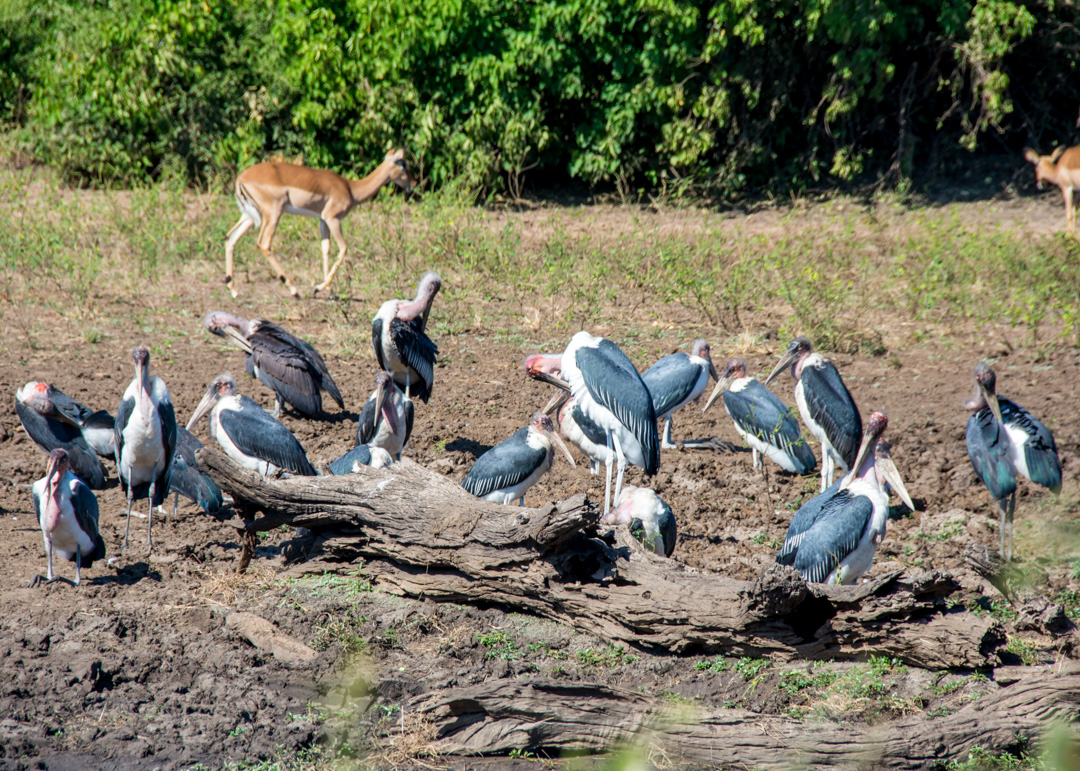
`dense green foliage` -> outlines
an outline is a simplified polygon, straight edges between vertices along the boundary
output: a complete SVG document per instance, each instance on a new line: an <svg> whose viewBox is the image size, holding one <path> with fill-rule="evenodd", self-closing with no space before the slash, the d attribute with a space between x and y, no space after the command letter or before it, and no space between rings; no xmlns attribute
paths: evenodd
<svg viewBox="0 0 1080 771"><path fill-rule="evenodd" d="M176 165L193 177L244 166L273 152L304 153L308 163L353 172L371 167L390 144L404 144L424 178L435 186L457 178L476 188L518 191L523 175L632 190L735 192L768 184L783 189L869 173L900 182L916 168L944 165L996 135L1010 151L1029 141L1043 151L1070 138L1080 97L1080 10L1071 3L998 0L538 0L534 2L434 0L379 3L338 0L6 0L0 12L0 120L15 125L33 155L75 177L98 182L132 181Z"/></svg>

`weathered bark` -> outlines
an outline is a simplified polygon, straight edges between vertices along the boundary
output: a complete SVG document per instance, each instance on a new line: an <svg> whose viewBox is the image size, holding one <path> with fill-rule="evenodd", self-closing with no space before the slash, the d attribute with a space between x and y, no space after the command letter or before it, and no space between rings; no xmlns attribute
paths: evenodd
<svg viewBox="0 0 1080 771"><path fill-rule="evenodd" d="M1054 719L1075 720L1080 714L1080 666L1074 663L1060 669L1047 667L1006 687L995 690L957 712L946 716L905 718L861 730L829 722L802 722L782 716L769 716L738 710L700 710L688 705L672 706L636 693L597 685L541 680L503 679L417 698L410 708L422 711L437 729L434 749L447 754L507 753L514 749L543 750L556 755L565 750L600 752L623 746L637 748L643 758L664 757L670 766L685 763L712 768L802 769L825 766L903 769L924 769L965 757L975 746L995 753L1014 748L1027 739L1038 740Z"/></svg>
<svg viewBox="0 0 1080 771"><path fill-rule="evenodd" d="M515 508L480 501L446 478L406 460L382 470L366 469L352 476L271 480L243 470L215 450L201 449L198 458L205 471L239 503L268 513L247 528L266 529L282 523L325 530L323 552L366 561L365 569L388 591L435 600L502 605L573 625L606 638L665 651L722 650L729 655L847 659L878 655L894 656L911 665L929 668L981 667L997 663L996 649L1004 639L995 621L948 608L946 598L958 587L947 574L923 571L909 575L897 571L855 587L807 585L793 568L775 565L752 582L734 580L647 553L620 528L613 545L583 532L596 526L596 513L582 495L538 509Z"/></svg>

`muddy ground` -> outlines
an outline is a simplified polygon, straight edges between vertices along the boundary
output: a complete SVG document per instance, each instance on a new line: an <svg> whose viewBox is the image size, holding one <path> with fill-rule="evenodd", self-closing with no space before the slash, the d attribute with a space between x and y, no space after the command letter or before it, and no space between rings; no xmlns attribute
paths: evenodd
<svg viewBox="0 0 1080 771"><path fill-rule="evenodd" d="M0 768L183 768L290 757L311 746L356 755L372 766L411 766L428 736L395 709L403 698L433 688L535 674L619 685L680 703L738 707L860 724L918 711L948 711L997 687L992 679L879 667L884 689L875 699L810 687L801 690L781 687L791 666L716 661L712 655L669 657L622 649L567 628L503 611L409 601L371 590L361 576L288 579L282 553L293 534L279 530L262 538L253 568L244 579L233 575L239 551L235 531L183 501L177 516L156 517L154 555L144 555L146 519L134 519L131 549L121 555L124 500L109 462L110 488L99 493L102 534L113 562L84 571L84 585L26 586L46 562L27 487L44 473L45 457L22 432L12 405L15 390L29 380L46 380L93 408L114 411L132 374L131 347L150 345L153 371L167 382L180 420L185 422L215 374L243 371L242 356L202 330L201 316L216 307L276 319L322 348L348 407L316 422L286 411L283 419L319 467L353 445L356 415L372 387L376 365L370 349L335 355L341 332L331 315L288 310L260 267L242 280L241 302L223 299L223 290L181 277L167 280L136 301L102 292L93 316L108 323L92 345L77 319L35 310L32 346L18 343L27 320L9 307L5 325L15 339L0 375L6 405L0 412L0 608ZM982 357L996 362L999 391L1029 408L1054 431L1066 475L1060 499L1023 483L1017 506L1017 549L1028 564L1042 569L1048 595L1080 589L1075 571L1080 435L1080 354L1072 348L1015 349L1000 335L968 328L926 344L893 337L881 356L832 355L863 411L886 410L894 458L920 511L896 514L870 575L904 564L951 571L964 586L964 601L992 606L1001 596L964 566L960 553L969 540L995 545L999 534L990 496L975 480L963 442L972 365ZM794 510L817 491L818 480L752 469L749 452L665 451L652 485L675 511L680 529L676 559L739 579L751 579L772 561ZM459 481L479 453L511 434L549 399L549 387L526 380L520 366L527 349L514 337L479 327L436 339L442 353L433 398L419 409L408 456ZM290 665L250 645L236 628L236 612L252 612L319 652L316 659ZM636 346L641 369L698 334L717 341L723 336L686 312L667 313L671 331ZM531 506L582 490L602 499L601 479L558 459L552 472L527 494ZM704 414L689 405L675 417L675 439L715 436L738 443L733 427L719 406ZM755 373L769 372L784 344L766 320L755 342L736 351L712 344L717 364L737 352ZM1056 640L1029 636L1027 663L1047 664L1059 657ZM360 338L378 303L354 299L351 312ZM240 379L241 389L269 409L273 395L254 380ZM783 376L773 390L792 404L792 379ZM858 664L821 665L841 681ZM1038 213L1056 224L1059 203L1046 201ZM594 327L591 331L619 339L624 330ZM629 470L628 483L642 483L639 469ZM424 767L439 767L443 760L426 756ZM73 565L61 563L60 575L73 576ZM989 217L972 203L971 217Z"/></svg>

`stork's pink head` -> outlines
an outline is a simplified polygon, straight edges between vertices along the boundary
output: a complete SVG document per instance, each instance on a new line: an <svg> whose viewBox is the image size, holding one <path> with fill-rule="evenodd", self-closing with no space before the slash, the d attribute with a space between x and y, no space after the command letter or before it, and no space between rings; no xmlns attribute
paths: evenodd
<svg viewBox="0 0 1080 771"><path fill-rule="evenodd" d="M789 345L785 353L764 382L766 386L773 381L790 364L792 377L798 380L801 372L801 362L812 353L813 347L809 339L805 337L796 337Z"/></svg>
<svg viewBox="0 0 1080 771"><path fill-rule="evenodd" d="M541 380L545 380L544 376L561 377L562 363L562 355L532 354L525 359L524 366L527 375L531 378Z"/></svg>
<svg viewBox="0 0 1080 771"><path fill-rule="evenodd" d="M65 449L58 448L51 451L49 458L46 475L47 479L47 485L51 487L56 487L70 469L70 461L68 453Z"/></svg>
<svg viewBox="0 0 1080 771"><path fill-rule="evenodd" d="M878 437L884 432L888 425L888 417L884 412L878 411L873 411L869 417L867 423L866 433L874 437Z"/></svg>
<svg viewBox="0 0 1080 771"><path fill-rule="evenodd" d="M992 367L984 362L979 362L974 369L974 376L976 384L976 389L973 398L964 403L965 408L972 411L978 411L988 406L998 422L1002 422L999 402L996 393L996 375Z"/></svg>
<svg viewBox="0 0 1080 771"><path fill-rule="evenodd" d="M734 358L728 361L722 374L722 379L732 379L746 377L746 368L745 363L742 359Z"/></svg>
<svg viewBox="0 0 1080 771"><path fill-rule="evenodd" d="M206 329L213 334L224 337L226 328L231 327L236 328L244 337L250 333L250 321L243 318L227 312L218 310L209 312L204 318L203 322Z"/></svg>
<svg viewBox="0 0 1080 771"><path fill-rule="evenodd" d="M719 380L719 377L711 359L711 349L708 342L705 339L699 338L692 343L691 355L699 357L705 360L708 365L709 375L715 380Z"/></svg>

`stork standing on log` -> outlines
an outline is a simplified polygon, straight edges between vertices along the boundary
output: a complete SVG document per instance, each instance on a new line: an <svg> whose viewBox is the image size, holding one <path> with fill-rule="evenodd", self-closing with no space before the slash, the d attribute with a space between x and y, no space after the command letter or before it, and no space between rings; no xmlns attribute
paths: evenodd
<svg viewBox="0 0 1080 771"><path fill-rule="evenodd" d="M669 505L665 502L651 489L632 486L627 486L622 490L617 507L600 519L600 524L628 525L632 535L640 541L649 550L661 556L670 557L674 550L677 537L677 528L675 518Z"/></svg>
<svg viewBox="0 0 1080 771"><path fill-rule="evenodd" d="M434 379L434 370L438 349L426 334L426 325L434 299L442 284L438 273L429 271L421 279L416 297L413 301L401 300L388 300L382 304L372 323L372 337L375 354L381 368L390 373L396 383L426 403L430 397Z"/></svg>
<svg viewBox="0 0 1080 771"><path fill-rule="evenodd" d="M576 465L568 450L554 430L552 420L544 413L536 413L529 424L479 457L462 482L462 486L470 493L487 501L508 504L517 499L523 507L525 492L537 482L553 465L555 446L561 450L571 465Z"/></svg>
<svg viewBox="0 0 1080 771"><path fill-rule="evenodd" d="M680 352L662 358L646 371L641 376L652 398L656 419L665 421L661 445L665 449L673 449L678 446L671 440L672 414L689 402L698 399L704 392L711 376L714 380L718 380L717 372L711 360L709 344L703 339L694 340L690 354Z"/></svg>
<svg viewBox="0 0 1080 771"><path fill-rule="evenodd" d="M619 464L614 498L618 501L627 462L641 466L649 477L657 472L659 461L659 447L656 416L651 395L631 361L613 342L582 331L574 335L568 347L561 356L533 355L526 360L526 370L530 377L551 383L571 393L582 413L604 430L608 450L605 501L605 514L611 510L611 458L613 453Z"/></svg>
<svg viewBox="0 0 1080 771"><path fill-rule="evenodd" d="M802 435L791 409L756 379L747 377L745 363L736 357L728 362L722 375L706 403L703 412L708 410L718 397L722 397L725 409L734 422L736 430L752 450L753 467L763 468L762 455L774 461L787 472L802 475L811 473L817 464L814 454Z"/></svg>
<svg viewBox="0 0 1080 771"><path fill-rule="evenodd" d="M169 494L172 465L175 452L177 429L174 410L167 387L159 377L151 377L149 350L140 345L131 352L135 367L135 376L126 390L122 402L118 408L114 427L115 459L122 489L127 493L127 511L125 528L124 549L126 553L130 526L132 503L145 497L149 499L147 549L152 552L152 519L154 507L159 506Z"/></svg>
<svg viewBox="0 0 1080 771"><path fill-rule="evenodd" d="M899 474L889 455L889 446L881 438L888 424L887 416L881 412L872 412L852 469L843 479L803 505L794 516L777 559L778 563L794 566L809 583L851 584L858 580L871 566L876 549L885 535L888 516L887 482L912 511L914 507Z"/></svg>
<svg viewBox="0 0 1080 771"><path fill-rule="evenodd" d="M228 456L244 468L267 476L283 471L302 476L317 476L300 443L292 433L253 400L237 393L235 381L229 373L223 373L213 380L187 424L188 431L209 413L210 434Z"/></svg>
<svg viewBox="0 0 1080 771"><path fill-rule="evenodd" d="M76 562L74 585L81 584L81 570L84 564L89 569L95 561L106 559L106 548L98 529L99 509L95 495L84 482L71 472L67 450L57 448L50 453L46 476L34 483L32 488L35 511L43 534L47 556L47 574L45 580L52 583L55 579L53 563L54 551L63 559ZM39 583L42 577L36 574L31 585Z"/></svg>
<svg viewBox="0 0 1080 771"><path fill-rule="evenodd" d="M861 417L853 399L832 362L813 351L811 342L806 337L799 337L791 342L787 351L764 382L765 387L790 365L792 377L796 380L795 393L797 405L804 422L812 434L822 445L821 491L832 485L837 464L846 472L854 467L855 459L862 437Z"/></svg>
<svg viewBox="0 0 1080 771"><path fill-rule="evenodd" d="M1027 410L1009 399L997 396L995 371L988 365L980 362L974 369L976 395L964 405L972 414L967 422L966 439L969 457L977 475L990 491L1001 509L1001 557L1012 559L1012 532L1018 474L1056 493L1061 492L1062 470L1054 439L1050 431Z"/></svg>
<svg viewBox="0 0 1080 771"><path fill-rule="evenodd" d="M375 375L376 387L370 396L360 414L357 429L357 445L370 445L384 450L395 460L399 460L411 434L414 421L414 408L411 399L398 388L389 373L381 371Z"/></svg>
<svg viewBox="0 0 1080 771"><path fill-rule="evenodd" d="M282 404L286 402L306 417L318 417L322 412L322 389L326 391L343 410L344 404L338 388L332 378L323 358L315 348L274 323L257 318L250 320L222 311L212 311L203 319L206 329L244 351L247 373L258 379L275 393L274 417L280 416Z"/></svg>
<svg viewBox="0 0 1080 771"><path fill-rule="evenodd" d="M92 489L102 489L105 485L105 471L96 453L96 448L91 447L79 423L80 409L86 409L51 385L43 382L30 382L17 390L15 408L23 429L31 440L47 454L56 449L64 449L67 453L67 462L74 473Z"/></svg>

